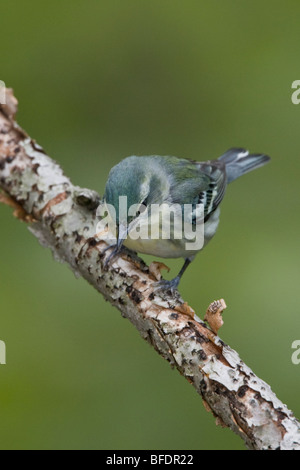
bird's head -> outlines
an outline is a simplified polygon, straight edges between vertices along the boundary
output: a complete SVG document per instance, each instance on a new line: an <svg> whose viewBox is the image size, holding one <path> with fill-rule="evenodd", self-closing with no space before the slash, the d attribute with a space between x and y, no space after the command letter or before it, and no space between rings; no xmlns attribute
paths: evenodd
<svg viewBox="0 0 300 470"><path fill-rule="evenodd" d="M114 207L117 227L118 246L122 244L127 235L140 219L146 215L148 206L162 199L162 189L161 180L157 174L157 167L154 167L153 162L149 159L152 157L141 157L131 156L123 160L118 164L112 168L109 174L105 189L104 198L109 213L110 205Z"/></svg>

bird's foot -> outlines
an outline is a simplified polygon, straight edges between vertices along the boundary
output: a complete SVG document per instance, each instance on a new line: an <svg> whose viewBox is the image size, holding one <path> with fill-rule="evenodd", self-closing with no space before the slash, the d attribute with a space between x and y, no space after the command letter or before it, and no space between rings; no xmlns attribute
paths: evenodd
<svg viewBox="0 0 300 470"><path fill-rule="evenodd" d="M120 252L121 251L121 247L117 247L119 246L117 244L113 244L111 245L110 245L103 250L103 254L104 254L110 249L112 249L111 253L108 256L104 262L104 269L107 270L110 263Z"/></svg>
<svg viewBox="0 0 300 470"><path fill-rule="evenodd" d="M161 280L155 283L154 286L154 290L157 291L162 291L169 292L172 294L174 294L175 290L176 292L180 281L180 277L178 276L171 280Z"/></svg>
<svg viewBox="0 0 300 470"><path fill-rule="evenodd" d="M104 270L107 270L109 265L114 258L119 255L122 254L126 255L130 257L135 257L133 256L137 254L136 253L122 245L123 246L118 246L117 244L113 244L108 246L103 250L102 255L103 256L108 250L112 249L111 253L108 256L104 262L103 267L104 265Z"/></svg>

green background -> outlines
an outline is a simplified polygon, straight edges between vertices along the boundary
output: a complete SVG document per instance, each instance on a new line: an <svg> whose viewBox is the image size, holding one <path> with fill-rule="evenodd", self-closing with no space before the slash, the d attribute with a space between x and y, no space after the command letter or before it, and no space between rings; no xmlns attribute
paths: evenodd
<svg viewBox="0 0 300 470"><path fill-rule="evenodd" d="M0 6L0 79L13 88L19 100L18 123L58 161L75 184L92 188L102 193L110 167L127 155L168 154L203 160L217 157L231 146L243 146L255 152L266 152L273 158L269 165L245 176L231 185L222 204L221 222L217 235L204 252L199 255L182 280L180 292L202 318L210 302L223 297L228 305L220 335L299 417L300 366L291 364L292 342L300 338L299 239L300 107L291 103L292 82L300 78L300 1L248 0L184 0L59 0L2 0ZM67 266L54 261L50 252L41 247L25 225L14 219L10 207L0 206L0 338L7 346L7 365L0 366L0 449L244 449L244 443L229 430L216 427L213 416L207 413L194 389L141 339L135 328L82 279L77 280ZM173 276L182 262L168 261Z"/></svg>

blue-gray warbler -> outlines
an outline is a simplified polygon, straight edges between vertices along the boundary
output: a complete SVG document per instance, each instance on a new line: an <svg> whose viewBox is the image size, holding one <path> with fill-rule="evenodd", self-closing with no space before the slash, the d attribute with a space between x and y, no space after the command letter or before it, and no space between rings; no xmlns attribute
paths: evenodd
<svg viewBox="0 0 300 470"><path fill-rule="evenodd" d="M217 159L200 162L169 156L131 156L126 158L111 169L107 181L103 200L106 210L116 227L116 243L107 248L114 247L106 261L106 265L121 249L122 245L136 252L167 258L184 258L184 264L178 275L171 281L163 280L158 283L158 287L172 290L176 289L184 272L195 256L215 235L219 221L220 210L219 206L224 196L227 185L242 175L267 163L270 158L264 154L251 154L242 148L232 148Z"/></svg>

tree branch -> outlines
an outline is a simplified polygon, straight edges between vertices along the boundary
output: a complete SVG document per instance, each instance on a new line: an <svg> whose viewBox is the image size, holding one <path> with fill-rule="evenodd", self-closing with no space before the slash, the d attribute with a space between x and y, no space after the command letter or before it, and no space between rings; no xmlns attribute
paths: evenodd
<svg viewBox="0 0 300 470"><path fill-rule="evenodd" d="M56 259L67 263L76 275L84 278L127 318L133 323L143 337L193 385L204 401L205 405L217 419L217 423L227 426L240 436L250 449L300 449L300 424L289 410L275 395L267 384L257 377L241 360L238 354L227 345L214 333L220 324L220 309L225 308L222 303L213 303L207 315L207 320L217 312L217 322L211 322L212 329L207 326L179 296L159 295L153 291L153 284L160 275L161 264L155 263L148 267L134 254L123 254L113 261L109 271L103 269L105 242L96 231L97 219L95 210L100 200L98 194L92 191L74 186L64 174L58 164L48 157L42 148L33 141L17 124L14 119L18 104L11 90L6 90L6 105L0 105L0 186L5 192L0 201L13 205L16 216L30 224L29 228L43 246L51 248Z"/></svg>

